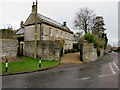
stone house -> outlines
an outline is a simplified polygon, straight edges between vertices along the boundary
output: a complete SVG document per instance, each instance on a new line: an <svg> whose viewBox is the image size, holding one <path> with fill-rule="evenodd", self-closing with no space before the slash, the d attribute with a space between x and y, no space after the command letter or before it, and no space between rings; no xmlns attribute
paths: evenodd
<svg viewBox="0 0 120 90"><path fill-rule="evenodd" d="M59 23L58 22L51 19L38 13L37 14L37 40L48 40L52 41L59 40L64 40L64 50L73 49L73 45L74 33L66 26L66 22L63 22L63 24ZM26 23L21 22L21 27L17 32L16 34L21 37L22 36L24 36L24 41L34 41L35 23L35 14L36 4L35 6L33 2L32 8L32 12L31 13L25 22Z"/></svg>
<svg viewBox="0 0 120 90"><path fill-rule="evenodd" d="M73 49L74 33L66 26L66 22L63 22L63 24L59 23L56 21L40 14L38 12L37 15L37 48L37 58L39 58L45 60L60 60L60 58L62 50L63 50L63 53L66 50ZM34 57L34 46L35 30L35 16L36 8L37 6L33 3L32 7L32 11L31 13L25 22L24 24L23 21L21 21L20 28L16 33L18 37L19 46L18 49L19 55L23 55L31 57ZM61 46L60 41L64 42L63 49L61 49Z"/></svg>

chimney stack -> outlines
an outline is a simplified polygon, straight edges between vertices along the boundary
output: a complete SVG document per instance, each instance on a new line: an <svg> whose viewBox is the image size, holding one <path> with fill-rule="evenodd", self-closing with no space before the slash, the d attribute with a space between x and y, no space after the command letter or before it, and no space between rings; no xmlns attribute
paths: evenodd
<svg viewBox="0 0 120 90"><path fill-rule="evenodd" d="M23 23L25 22L21 21L20 26L21 29L22 27L23 29L24 25Z"/></svg>
<svg viewBox="0 0 120 90"><path fill-rule="evenodd" d="M33 3L32 8L32 12L33 14L36 10L36 6L34 2Z"/></svg>
<svg viewBox="0 0 120 90"><path fill-rule="evenodd" d="M63 22L63 26L67 27L66 26L66 22Z"/></svg>

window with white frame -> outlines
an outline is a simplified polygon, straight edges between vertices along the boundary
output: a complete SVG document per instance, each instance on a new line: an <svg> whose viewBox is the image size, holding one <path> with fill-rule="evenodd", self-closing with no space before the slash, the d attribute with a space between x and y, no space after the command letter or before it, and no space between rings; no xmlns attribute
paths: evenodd
<svg viewBox="0 0 120 90"><path fill-rule="evenodd" d="M67 32L66 35L65 33L66 37L65 38L67 39Z"/></svg>
<svg viewBox="0 0 120 90"><path fill-rule="evenodd" d="M50 26L49 31L49 35L52 36L52 28Z"/></svg>
<svg viewBox="0 0 120 90"><path fill-rule="evenodd" d="M58 30L56 30L56 37L58 37Z"/></svg>
<svg viewBox="0 0 120 90"><path fill-rule="evenodd" d="M61 38L63 38L63 31L61 31Z"/></svg>
<svg viewBox="0 0 120 90"><path fill-rule="evenodd" d="M71 40L71 34L69 34L69 40Z"/></svg>

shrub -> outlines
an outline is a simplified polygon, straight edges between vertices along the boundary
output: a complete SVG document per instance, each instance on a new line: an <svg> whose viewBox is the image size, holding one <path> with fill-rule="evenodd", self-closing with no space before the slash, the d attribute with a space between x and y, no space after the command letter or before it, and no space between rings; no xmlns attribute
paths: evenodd
<svg viewBox="0 0 120 90"><path fill-rule="evenodd" d="M16 39L14 34L13 30L9 29L0 29L0 35L1 33L0 38L7 39Z"/></svg>
<svg viewBox="0 0 120 90"><path fill-rule="evenodd" d="M71 53L73 51L69 49L68 52L69 53Z"/></svg>
<svg viewBox="0 0 120 90"><path fill-rule="evenodd" d="M72 50L68 49L70 50L65 50L65 54L68 53L74 53L80 51L77 49L70 49Z"/></svg>
<svg viewBox="0 0 120 90"><path fill-rule="evenodd" d="M65 50L64 54L65 52L65 54L68 53L68 50Z"/></svg>
<svg viewBox="0 0 120 90"><path fill-rule="evenodd" d="M76 49L72 49L73 54L74 53L79 51Z"/></svg>
<svg viewBox="0 0 120 90"><path fill-rule="evenodd" d="M104 48L105 44L106 43L104 39L100 38L96 35L88 33L89 34L85 34L84 37L84 39L90 43L93 43L95 48L100 47L100 48Z"/></svg>
<svg viewBox="0 0 120 90"><path fill-rule="evenodd" d="M84 35L84 39L88 41L89 43L93 43L94 41L94 35L89 33L88 33Z"/></svg>
<svg viewBox="0 0 120 90"><path fill-rule="evenodd" d="M94 42L93 43L96 48L98 47L103 48L104 48L105 44L105 40L100 38L96 36L94 36Z"/></svg>

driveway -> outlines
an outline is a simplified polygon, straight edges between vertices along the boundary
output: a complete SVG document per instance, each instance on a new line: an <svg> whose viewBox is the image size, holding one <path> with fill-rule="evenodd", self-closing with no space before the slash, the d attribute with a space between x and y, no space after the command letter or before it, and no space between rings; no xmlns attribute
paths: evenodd
<svg viewBox="0 0 120 90"><path fill-rule="evenodd" d="M61 59L61 63L82 63L80 60L80 53L78 52L74 53L72 53L64 54L64 55Z"/></svg>

